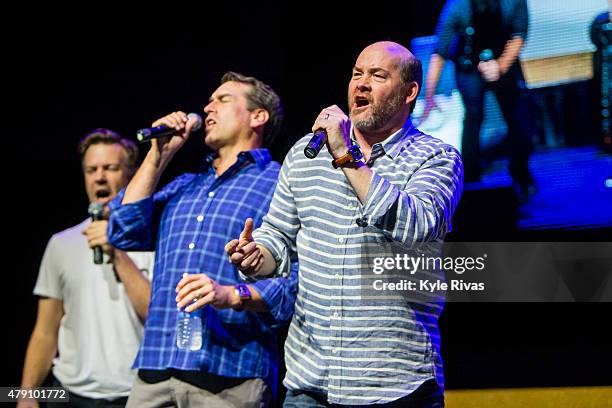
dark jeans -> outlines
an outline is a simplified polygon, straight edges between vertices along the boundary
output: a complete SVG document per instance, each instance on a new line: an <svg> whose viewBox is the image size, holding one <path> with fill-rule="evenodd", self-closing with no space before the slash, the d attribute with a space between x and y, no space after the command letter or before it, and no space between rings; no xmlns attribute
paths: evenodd
<svg viewBox="0 0 612 408"><path fill-rule="evenodd" d="M69 392L69 403L51 402L47 403L47 408L120 408L124 408L127 402L128 397L123 397L115 400L93 399L81 396ZM63 387L63 385L56 380L53 383L53 387Z"/></svg>
<svg viewBox="0 0 612 408"><path fill-rule="evenodd" d="M508 128L508 133L505 145L509 158L509 172L515 182L522 186L526 185L532 182L528 167L528 159L532 149L532 140L534 129L529 102L524 85L524 78L519 65L515 64L511 69L496 82L490 83L485 82L478 71L474 70L468 71L456 70L457 85L462 97L465 108L464 126L462 137L462 155L465 173L464 181L478 181L480 174L480 161L482 157L480 150L479 135L484 116L484 98L485 90L491 89L495 95Z"/></svg>
<svg viewBox="0 0 612 408"><path fill-rule="evenodd" d="M373 405L377 408L444 408L444 398L443 393L434 380L428 380L410 395L389 403ZM352 406L350 405L328 404L326 395L308 392L301 392L288 390L285 399L283 407L286 408L345 408L354 407L359 408L364 407L361 405Z"/></svg>

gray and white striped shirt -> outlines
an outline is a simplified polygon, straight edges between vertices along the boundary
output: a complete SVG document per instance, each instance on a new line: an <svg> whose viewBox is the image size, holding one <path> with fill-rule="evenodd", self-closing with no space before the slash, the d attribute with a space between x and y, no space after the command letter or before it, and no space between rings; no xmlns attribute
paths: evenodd
<svg viewBox="0 0 612 408"><path fill-rule="evenodd" d="M330 403L358 405L389 402L410 394L425 381L434 377L443 388L443 374L437 321L444 302L414 303L392 293L372 290L371 250L397 241L411 247L424 242L441 241L450 229L451 217L461 194L463 170L459 153L452 147L415 129L408 120L403 128L374 147L368 163L374 174L363 206L342 171L331 166L332 157L325 148L315 159L307 159L302 152L312 135L308 135L296 143L286 156L270 208L261 227L254 232L255 241L269 249L277 261L279 275L288 275L291 260L299 259L299 291L285 349L287 373L284 383L288 389L310 391L326 394Z"/></svg>

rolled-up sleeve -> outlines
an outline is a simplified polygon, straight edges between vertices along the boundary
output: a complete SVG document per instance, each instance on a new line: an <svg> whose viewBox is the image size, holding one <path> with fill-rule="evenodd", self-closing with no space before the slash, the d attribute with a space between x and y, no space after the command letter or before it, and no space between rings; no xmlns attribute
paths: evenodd
<svg viewBox="0 0 612 408"><path fill-rule="evenodd" d="M277 268L275 272L272 276L280 276L287 277L290 275L292 262L296 261L297 257L296 244L296 237L300 227L300 222L298 218L297 211L290 183L290 171L294 154L293 148L286 157L281 169L279 176L279 180L274 193L268 213L264 216L262 225L253 233L254 240L268 249L273 256L276 262Z"/></svg>
<svg viewBox="0 0 612 408"><path fill-rule="evenodd" d="M267 326L274 330L278 329L290 321L294 312L294 306L297 294L298 282L298 266L297 262L291 262L291 272L288 277L260 280L249 284L255 288L266 305L267 309L269 313L256 313L257 317Z"/></svg>
<svg viewBox="0 0 612 408"><path fill-rule="evenodd" d="M408 245L431 241L441 238L450 230L451 216L459 200L462 188L463 168L459 153L453 148L448 145L445 149L441 149L421 166L412 176L403 188L398 187L374 172L363 209L364 215L369 224L381 229L383 233L395 241Z"/></svg>
<svg viewBox="0 0 612 408"><path fill-rule="evenodd" d="M156 229L151 221L153 214L153 201L152 196L136 202L122 205L120 202L123 197L123 191L119 196L113 201L114 205L111 205L111 215L109 219L108 230L108 237L111 245L122 250L141 251L150 251L154 250L155 243Z"/></svg>
<svg viewBox="0 0 612 408"><path fill-rule="evenodd" d="M109 243L120 250L143 251L154 251L156 242L160 215L167 201L192 180L195 176L191 174L186 174L177 178L153 195L132 203L123 204L125 189L120 192L117 197L109 203L111 214L109 219L108 232Z"/></svg>

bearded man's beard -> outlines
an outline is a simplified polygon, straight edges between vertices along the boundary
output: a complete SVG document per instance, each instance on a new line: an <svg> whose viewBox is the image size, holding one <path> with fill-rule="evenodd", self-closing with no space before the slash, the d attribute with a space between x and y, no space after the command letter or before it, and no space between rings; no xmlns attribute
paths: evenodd
<svg viewBox="0 0 612 408"><path fill-rule="evenodd" d="M383 128L401 108L403 104L405 96L404 96L400 89L396 93L389 98L387 103L383 104L370 104L370 113L368 117L361 119L352 119L352 112L350 112L351 120L354 127L361 131L374 131ZM353 106L352 105L349 101L349 106Z"/></svg>

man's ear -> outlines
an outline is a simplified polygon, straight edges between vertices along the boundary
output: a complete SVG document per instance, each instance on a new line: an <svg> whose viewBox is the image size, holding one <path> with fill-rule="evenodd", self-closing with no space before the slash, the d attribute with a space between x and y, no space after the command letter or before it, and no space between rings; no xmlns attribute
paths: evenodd
<svg viewBox="0 0 612 408"><path fill-rule="evenodd" d="M264 126L268 121L269 119L269 114L267 110L261 108L257 108L250 113L251 117L251 121L250 125L252 128L256 128Z"/></svg>
<svg viewBox="0 0 612 408"><path fill-rule="evenodd" d="M412 102L417 99L419 92L419 87L418 82L414 81L407 85L407 92L405 102L406 104L410 104Z"/></svg>

